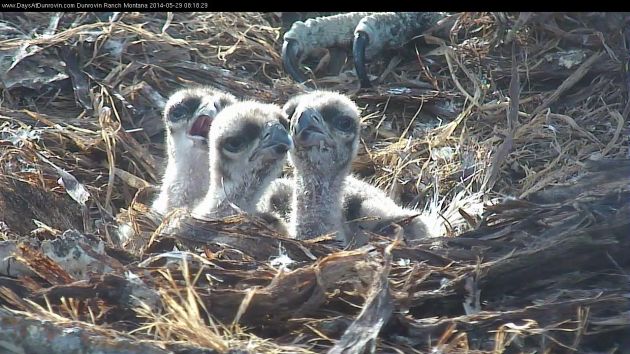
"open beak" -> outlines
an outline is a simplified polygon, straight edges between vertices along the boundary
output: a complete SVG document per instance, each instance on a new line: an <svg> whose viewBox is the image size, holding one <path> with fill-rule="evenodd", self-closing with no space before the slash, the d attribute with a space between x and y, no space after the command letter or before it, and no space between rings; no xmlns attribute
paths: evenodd
<svg viewBox="0 0 630 354"><path fill-rule="evenodd" d="M190 128L188 133L191 137L195 138L199 138L208 139L209 130L213 119L208 115L203 114L196 117L193 122Z"/></svg>
<svg viewBox="0 0 630 354"><path fill-rule="evenodd" d="M323 142L326 143L330 143L330 136L326 133L323 120L317 111L311 108L308 108L301 113L294 127L294 132L293 136L296 144L303 147L318 146Z"/></svg>
<svg viewBox="0 0 630 354"><path fill-rule="evenodd" d="M201 140L207 141L209 136L209 131L213 120L217 113L214 107L210 109L203 107L198 110L193 117L194 117L189 123L189 127L188 134L191 138Z"/></svg>
<svg viewBox="0 0 630 354"><path fill-rule="evenodd" d="M266 131L258 146L249 159L250 161L262 155L266 159L278 159L286 156L287 152L292 148L293 144L291 137L285 128L279 123L266 126Z"/></svg>

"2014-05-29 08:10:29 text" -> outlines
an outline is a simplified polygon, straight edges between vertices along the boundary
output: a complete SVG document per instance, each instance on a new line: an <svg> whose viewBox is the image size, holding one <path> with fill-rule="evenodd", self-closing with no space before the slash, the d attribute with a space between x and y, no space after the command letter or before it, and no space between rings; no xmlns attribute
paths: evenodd
<svg viewBox="0 0 630 354"><path fill-rule="evenodd" d="M199 9L208 9L208 3L200 2L174 2L160 3L156 2L148 3L123 2L119 3L110 3L104 2L100 3L88 2L48 3L43 2L25 3L16 2L14 3L1 3L1 9L6 10L14 9L19 10L69 10L73 9L82 10L137 10L148 9L146 10L188 9L192 10Z"/></svg>

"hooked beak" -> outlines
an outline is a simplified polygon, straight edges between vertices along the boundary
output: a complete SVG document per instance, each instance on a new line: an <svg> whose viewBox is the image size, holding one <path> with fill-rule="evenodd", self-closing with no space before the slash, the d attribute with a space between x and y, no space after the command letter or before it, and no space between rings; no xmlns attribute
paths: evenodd
<svg viewBox="0 0 630 354"><path fill-rule="evenodd" d="M323 121L317 111L311 108L308 108L301 113L294 128L294 139L296 144L304 147L319 146L323 142L325 143L330 141L330 137L325 131L323 125Z"/></svg>
<svg viewBox="0 0 630 354"><path fill-rule="evenodd" d="M366 48L369 44L370 40L368 34L363 31L356 31L353 44L353 59L355 67L356 72L359 79L361 88L367 88L371 87L371 85L367 72L365 60L365 54Z"/></svg>
<svg viewBox="0 0 630 354"><path fill-rule="evenodd" d="M277 123L266 127L267 131L249 160L250 161L261 155L266 159L278 159L284 157L288 151L292 148L293 142L288 132L281 124Z"/></svg>

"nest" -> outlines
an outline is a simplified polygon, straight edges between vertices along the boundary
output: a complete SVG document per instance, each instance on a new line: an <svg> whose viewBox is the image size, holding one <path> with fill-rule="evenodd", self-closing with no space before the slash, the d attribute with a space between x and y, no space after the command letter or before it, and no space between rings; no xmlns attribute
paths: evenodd
<svg viewBox="0 0 630 354"><path fill-rule="evenodd" d="M180 87L205 83L242 97L281 104L304 88L284 75L280 55L284 27L280 13L2 13L0 43L2 102L0 109L0 279L0 349L52 354L77 350L124 353L329 352L333 353L388 352L496 353L505 352L626 352L630 327L628 294L630 214L627 50L624 15L603 13L456 13L399 52L381 56L368 66L379 85L363 91L348 65L332 77L320 73L326 56L314 61L311 76L314 86L347 93L363 110L362 148L353 170L406 205L425 209L449 221L443 237L404 243L394 226L386 236L373 234L369 245L355 250L340 250L326 237L306 242L283 238L252 216L240 215L204 224L203 237L184 235L158 236L156 223L146 206L162 173L164 145L160 112L169 94ZM130 223L144 236L125 249L117 246L115 234L120 223Z"/></svg>

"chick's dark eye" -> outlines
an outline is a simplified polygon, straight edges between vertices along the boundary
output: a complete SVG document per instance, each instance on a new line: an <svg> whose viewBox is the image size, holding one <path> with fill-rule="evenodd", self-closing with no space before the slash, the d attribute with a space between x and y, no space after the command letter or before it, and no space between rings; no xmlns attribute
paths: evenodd
<svg viewBox="0 0 630 354"><path fill-rule="evenodd" d="M190 119L201 103L200 97L186 97L181 101L177 103L172 107L168 113L168 120L175 122L186 119Z"/></svg>
<svg viewBox="0 0 630 354"><path fill-rule="evenodd" d="M182 104L179 104L172 108L169 115L169 120L174 121L178 121L184 119L189 113L189 108Z"/></svg>
<svg viewBox="0 0 630 354"><path fill-rule="evenodd" d="M334 126L338 129L344 132L349 132L353 131L355 127L355 123L353 119L351 117L345 116L340 116L334 120Z"/></svg>
<svg viewBox="0 0 630 354"><path fill-rule="evenodd" d="M227 151L232 153L236 153L239 152L245 148L246 144L244 140L236 137L231 137L224 140L223 144L223 148Z"/></svg>

